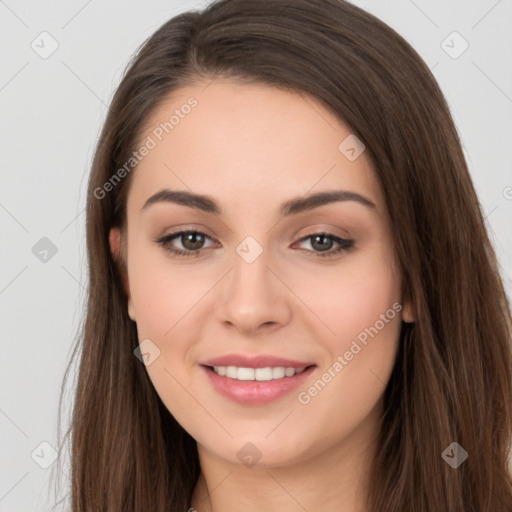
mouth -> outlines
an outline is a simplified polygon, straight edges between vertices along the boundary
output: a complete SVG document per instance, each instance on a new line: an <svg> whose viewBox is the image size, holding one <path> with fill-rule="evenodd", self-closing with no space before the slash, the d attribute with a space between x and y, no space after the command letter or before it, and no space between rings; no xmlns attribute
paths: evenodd
<svg viewBox="0 0 512 512"><path fill-rule="evenodd" d="M205 367L221 376L242 381L266 381L277 380L285 378L289 378L299 374L316 365L314 364L296 368L292 367L276 366L272 367L270 366L261 368L226 366L212 366L204 365Z"/></svg>
<svg viewBox="0 0 512 512"><path fill-rule="evenodd" d="M269 403L283 397L305 382L310 375L315 372L317 365L312 364L302 367L269 367L255 368L245 367L200 365L213 388L220 394L235 402L246 405L261 405Z"/></svg>

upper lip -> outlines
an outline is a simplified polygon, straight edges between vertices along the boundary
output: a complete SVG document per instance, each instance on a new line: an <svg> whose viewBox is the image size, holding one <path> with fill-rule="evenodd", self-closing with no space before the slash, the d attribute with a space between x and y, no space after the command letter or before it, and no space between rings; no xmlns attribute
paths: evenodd
<svg viewBox="0 0 512 512"><path fill-rule="evenodd" d="M281 367L290 368L301 368L316 364L311 362L302 362L295 360L283 358L271 355L265 355L251 356L240 354L229 354L218 357L200 363L205 366L232 366L250 368Z"/></svg>

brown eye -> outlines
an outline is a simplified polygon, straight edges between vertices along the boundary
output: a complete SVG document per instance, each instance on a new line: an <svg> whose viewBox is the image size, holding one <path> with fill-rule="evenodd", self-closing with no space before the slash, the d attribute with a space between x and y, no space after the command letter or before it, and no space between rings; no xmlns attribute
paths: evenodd
<svg viewBox="0 0 512 512"><path fill-rule="evenodd" d="M333 239L325 235L315 235L311 237L310 237L312 241L311 243L312 247L319 250L320 251L326 251L330 249L334 244L334 243Z"/></svg>
<svg viewBox="0 0 512 512"><path fill-rule="evenodd" d="M193 257L201 255L204 248L203 246L207 238L210 239L206 234L195 230L187 230L174 233L165 236L155 241L161 245L165 250L178 256ZM179 241L184 249L177 248L172 245L173 241Z"/></svg>
<svg viewBox="0 0 512 512"><path fill-rule="evenodd" d="M196 232L185 232L179 236L183 246L188 250L195 250L200 249L204 242L204 237L202 233Z"/></svg>
<svg viewBox="0 0 512 512"><path fill-rule="evenodd" d="M335 256L345 251L352 249L354 245L354 241L340 238L330 233L325 233L315 233L302 238L300 241L302 243L308 240L311 240L310 244L314 251L308 250L308 252L313 252L314 256L325 257ZM333 246L334 243L340 246L333 250L330 250Z"/></svg>

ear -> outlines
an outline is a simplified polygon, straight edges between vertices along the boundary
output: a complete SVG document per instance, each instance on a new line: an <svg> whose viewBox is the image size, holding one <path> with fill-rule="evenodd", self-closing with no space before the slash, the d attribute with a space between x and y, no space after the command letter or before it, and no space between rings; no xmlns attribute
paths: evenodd
<svg viewBox="0 0 512 512"><path fill-rule="evenodd" d="M407 323L414 323L416 319L415 316L413 309L413 305L412 305L411 301L405 301L403 305L402 312L402 320Z"/></svg>
<svg viewBox="0 0 512 512"><path fill-rule="evenodd" d="M122 234L118 228L112 228L109 233L109 242L111 251L114 259L119 269L122 278L125 291L128 298L128 313L131 319L135 322L135 312L130 292L129 284L125 262L122 256L121 250L122 238Z"/></svg>

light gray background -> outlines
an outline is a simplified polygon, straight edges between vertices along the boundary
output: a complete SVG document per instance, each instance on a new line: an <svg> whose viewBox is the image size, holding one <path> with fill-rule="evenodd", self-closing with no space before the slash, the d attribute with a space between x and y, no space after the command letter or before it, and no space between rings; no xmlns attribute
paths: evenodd
<svg viewBox="0 0 512 512"><path fill-rule="evenodd" d="M52 468L44 469L39 465L51 461L51 449L42 441L56 447L57 406L63 375L82 312L87 272L85 256L84 215L87 177L94 147L106 110L124 67L138 46L169 18L182 11L205 6L206 1L61 0L48 2L0 0L0 63L0 129L1 159L0 218L3 241L0 264L0 300L2 356L0 362L0 512L47 511L55 501L48 490ZM428 0L360 1L352 2L378 16L405 37L433 70L453 112L473 178L502 267L503 278L510 298L512 291L512 174L511 170L512 100L512 4L510 0ZM45 30L58 42L58 50L45 60L30 47L33 40L42 47L39 35ZM57 246L57 254L42 263L31 250L45 236ZM463 42L449 35L456 30L470 45L458 58L453 58L441 47L457 53ZM68 390L66 401L69 405L72 390Z"/></svg>

